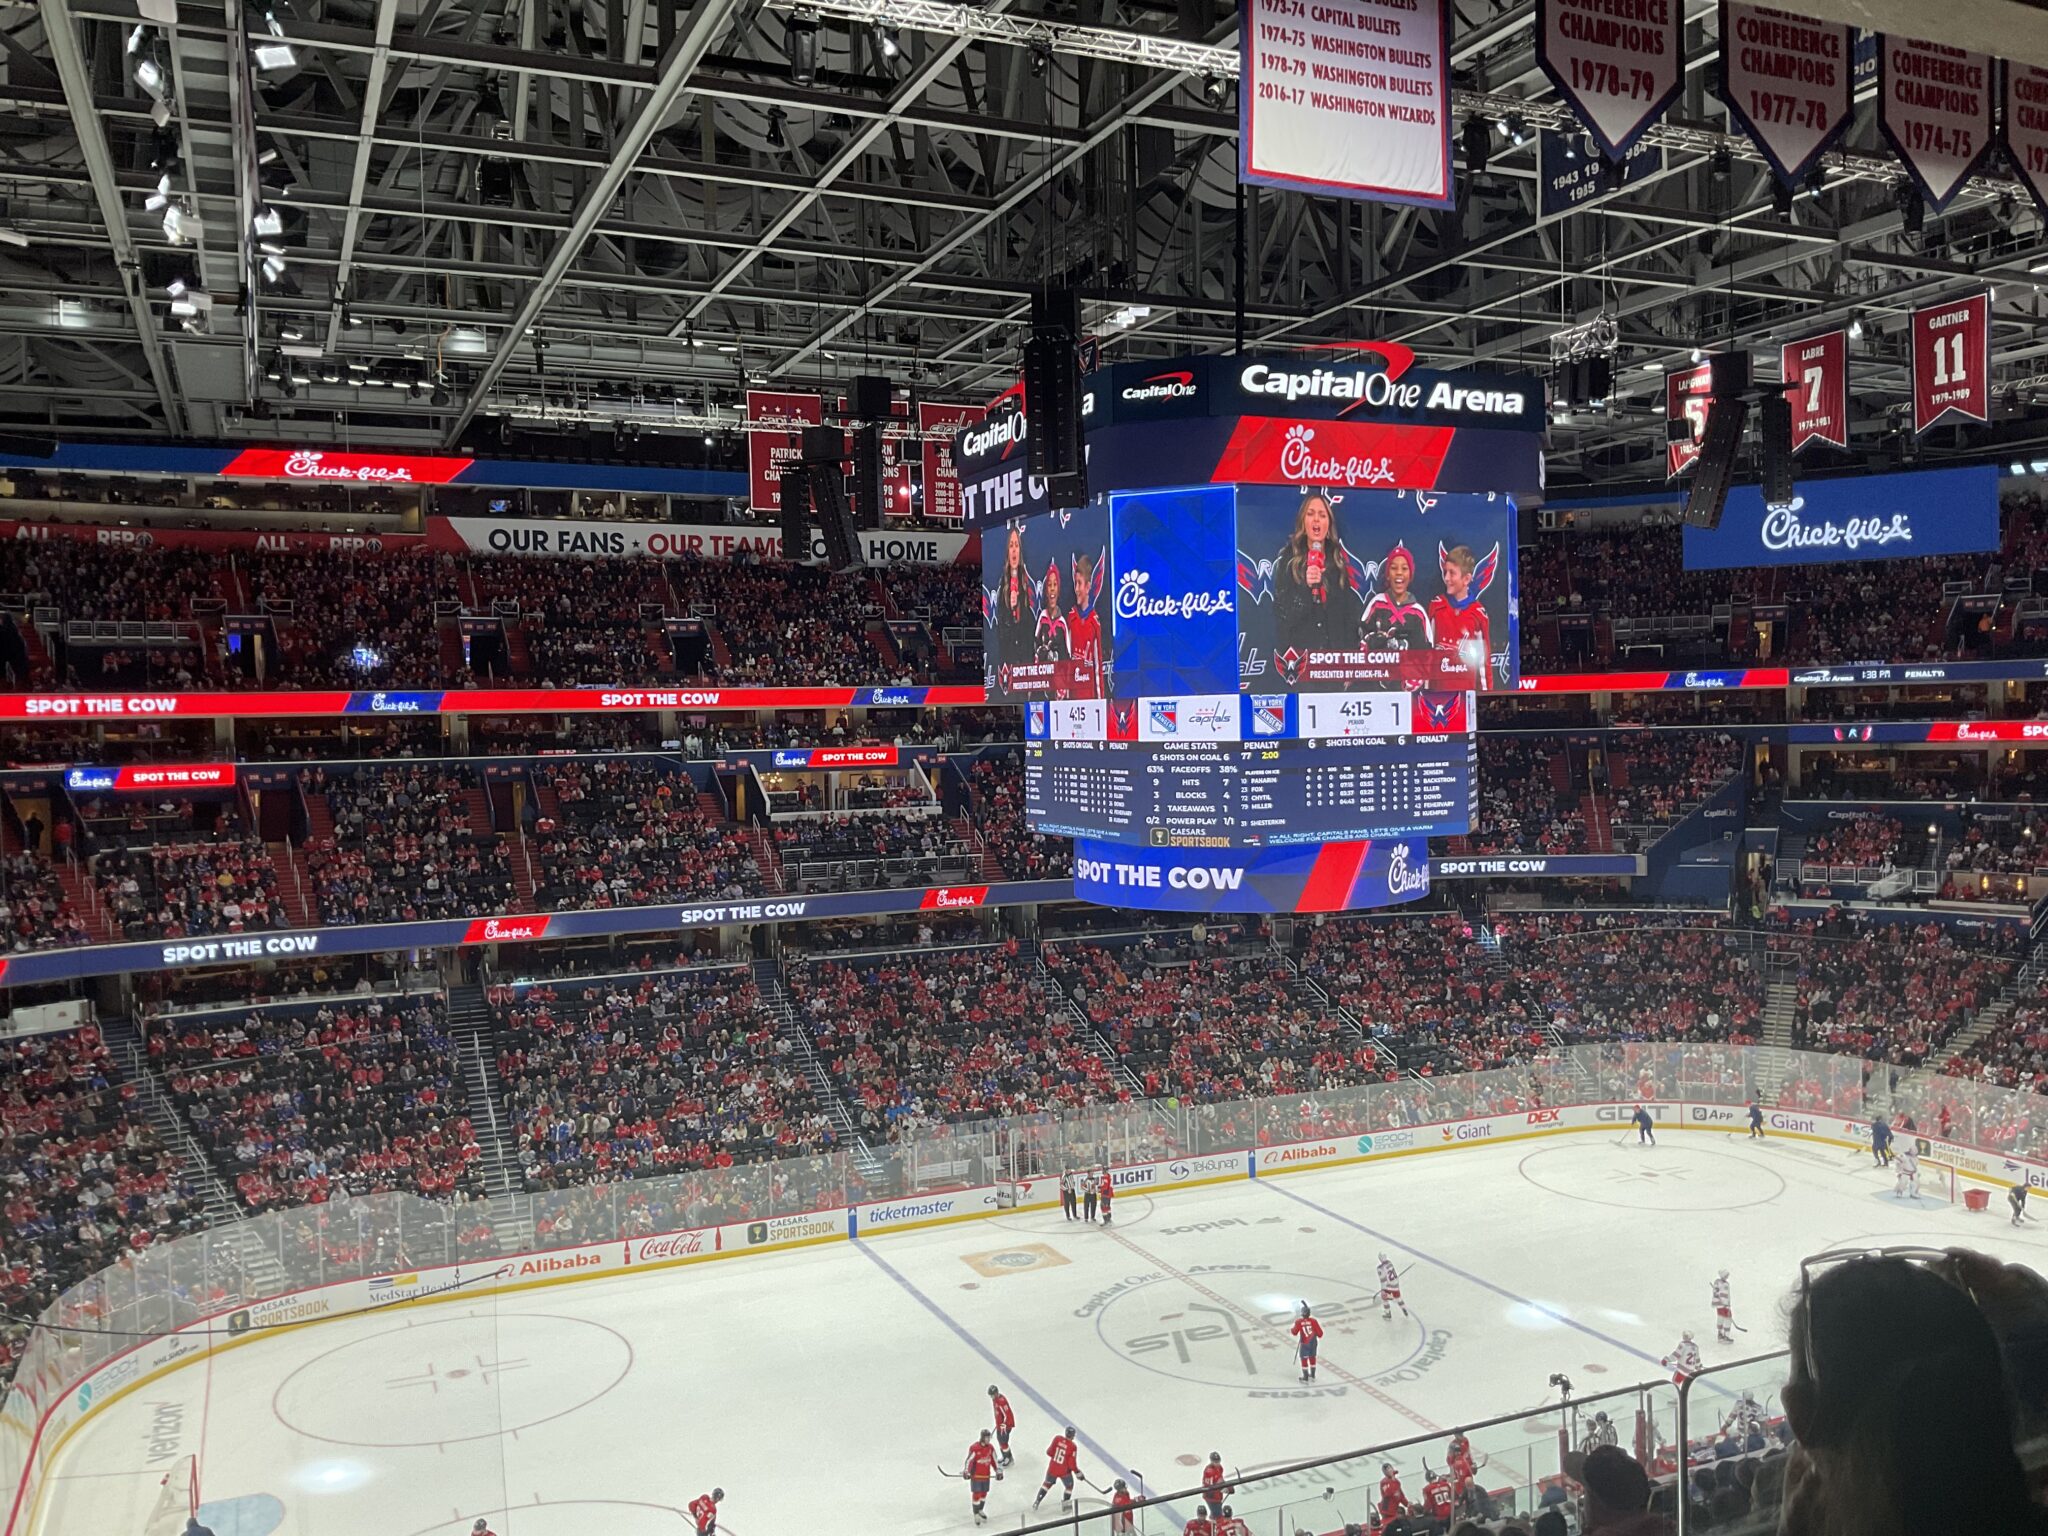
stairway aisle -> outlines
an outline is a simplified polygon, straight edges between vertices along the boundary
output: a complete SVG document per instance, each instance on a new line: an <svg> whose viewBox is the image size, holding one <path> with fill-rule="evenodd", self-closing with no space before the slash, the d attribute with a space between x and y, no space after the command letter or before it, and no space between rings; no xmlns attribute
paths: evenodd
<svg viewBox="0 0 2048 1536"><path fill-rule="evenodd" d="M481 985L470 983L448 988L448 1027L461 1055L471 1124L483 1153L485 1189L493 1200L520 1192L521 1183L501 1081L496 1068L496 1034ZM502 1221L494 1220L501 1238L508 1236ZM513 1224L525 1224L531 1226L523 1214L513 1218Z"/></svg>

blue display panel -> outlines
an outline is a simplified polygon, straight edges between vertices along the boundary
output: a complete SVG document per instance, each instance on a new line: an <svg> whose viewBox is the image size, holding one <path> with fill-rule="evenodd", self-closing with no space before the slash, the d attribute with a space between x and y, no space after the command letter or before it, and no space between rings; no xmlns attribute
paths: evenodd
<svg viewBox="0 0 2048 1536"><path fill-rule="evenodd" d="M1808 564L1821 565L1991 551L1999 548L1999 470L1994 464L1972 467L1798 482L1790 506L1769 507L1757 486L1738 487L1730 492L1719 525L1710 529L1687 525L1683 531L1683 566L1689 570Z"/></svg>
<svg viewBox="0 0 2048 1536"><path fill-rule="evenodd" d="M1256 848L1387 837L1457 836L1469 832L1474 806L1476 750L1472 736L1385 737L1315 743L1032 742L1025 749L1026 820L1039 831L1137 845L1215 848Z"/></svg>
<svg viewBox="0 0 2048 1536"><path fill-rule="evenodd" d="M1110 497L1113 597L1111 692L1120 698L1234 691L1238 684L1238 616L1235 559L1235 488L1221 486Z"/></svg>
<svg viewBox="0 0 2048 1536"><path fill-rule="evenodd" d="M1337 911L1408 903L1427 896L1432 886L1425 842L1407 839L1380 839L1272 849L1245 850L1125 847L1086 840L1076 841L1074 893L1081 899L1125 908L1195 912L1283 913Z"/></svg>

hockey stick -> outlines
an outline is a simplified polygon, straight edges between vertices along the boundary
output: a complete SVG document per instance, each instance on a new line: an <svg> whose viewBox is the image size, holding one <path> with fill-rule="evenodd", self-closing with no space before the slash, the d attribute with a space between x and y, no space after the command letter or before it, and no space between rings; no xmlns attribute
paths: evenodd
<svg viewBox="0 0 2048 1536"><path fill-rule="evenodd" d="M938 1466L937 1469L941 1476L953 1480L964 1480L965 1473L959 1473L949 1472L942 1466Z"/></svg>

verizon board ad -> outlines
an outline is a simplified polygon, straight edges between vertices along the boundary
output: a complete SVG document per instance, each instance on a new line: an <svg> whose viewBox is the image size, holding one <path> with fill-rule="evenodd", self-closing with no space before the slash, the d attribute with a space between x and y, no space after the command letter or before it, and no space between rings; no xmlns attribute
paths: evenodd
<svg viewBox="0 0 2048 1536"><path fill-rule="evenodd" d="M1721 0L1721 94L1726 105L1784 182L1797 182L1846 129L1852 118L1853 33L1850 27L1829 25L1772 8Z"/></svg>
<svg viewBox="0 0 2048 1536"><path fill-rule="evenodd" d="M1240 98L1240 174L1243 181L1308 192L1435 207L1454 205L1449 74L1448 0L1242 0L1242 64Z"/></svg>
<svg viewBox="0 0 2048 1536"><path fill-rule="evenodd" d="M1884 33L1879 40L1880 88L1880 126L1933 212L1942 211L1963 188L1991 148L1993 137L1993 62L1990 56Z"/></svg>
<svg viewBox="0 0 2048 1536"><path fill-rule="evenodd" d="M801 426L822 424L822 396L815 394L749 390L746 398L747 418L751 428L748 435L749 479L749 507L758 512L780 512L780 477L784 469L801 458ZM796 430L781 432L758 429L761 424L790 425Z"/></svg>
<svg viewBox="0 0 2048 1536"><path fill-rule="evenodd" d="M1683 0L1537 0L1538 62L1610 159L1622 157L1642 133L1676 97L1684 80Z"/></svg>
<svg viewBox="0 0 2048 1536"><path fill-rule="evenodd" d="M1915 310L1911 318L1914 432L1924 433L1951 414L1980 422L1988 419L1990 404L1989 365L1989 292L1982 293Z"/></svg>
<svg viewBox="0 0 2048 1536"><path fill-rule="evenodd" d="M942 432L948 434L942 439L926 438L922 443L924 496L922 511L927 518L957 522L963 518L961 482L954 465L953 444L959 429L982 419L987 412L983 406L919 402L918 407L918 427L923 433Z"/></svg>
<svg viewBox="0 0 2048 1536"><path fill-rule="evenodd" d="M782 559L781 534L777 528L555 520L510 520L456 517L429 518L428 546L437 550L556 559L635 558L686 560ZM884 529L861 533L864 556L870 565L948 565L968 557L969 537L949 532L894 532ZM826 553L822 536L814 533L810 558L823 559Z"/></svg>
<svg viewBox="0 0 2048 1536"><path fill-rule="evenodd" d="M2048 69L2007 61L2003 66L2003 108L2001 120L2001 140L2014 174L2024 183L2039 209L2048 216Z"/></svg>
<svg viewBox="0 0 2048 1536"><path fill-rule="evenodd" d="M1848 432L1847 373L1848 344L1845 330L1837 330L1782 346L1781 351L1782 374L1791 408L1793 453L1798 452L1814 441L1846 449Z"/></svg>
<svg viewBox="0 0 2048 1536"><path fill-rule="evenodd" d="M1667 425L1674 429L1683 426L1683 432L1673 430L1667 441L1667 478L1674 478L1689 471L1699 458L1711 388L1711 367L1704 363L1697 367L1668 374L1666 378L1667 400Z"/></svg>

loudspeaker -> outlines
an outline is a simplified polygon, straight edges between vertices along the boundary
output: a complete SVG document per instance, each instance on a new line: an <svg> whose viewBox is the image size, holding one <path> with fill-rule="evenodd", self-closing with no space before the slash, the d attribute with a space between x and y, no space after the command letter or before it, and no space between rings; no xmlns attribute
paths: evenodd
<svg viewBox="0 0 2048 1536"><path fill-rule="evenodd" d="M799 464L787 466L780 475L780 523L783 559L804 562L810 555L811 470Z"/></svg>
<svg viewBox="0 0 2048 1536"><path fill-rule="evenodd" d="M1761 447L1761 483L1764 502L1769 507L1789 506L1794 498L1791 407L1790 401L1783 393L1771 392L1764 395L1759 407L1759 427Z"/></svg>
<svg viewBox="0 0 2048 1536"><path fill-rule="evenodd" d="M854 518L857 526L865 531L882 527L883 463L881 427L871 424L857 427L852 435L852 490Z"/></svg>
<svg viewBox="0 0 2048 1536"><path fill-rule="evenodd" d="M1690 443L1694 441L1694 432L1691 418L1684 415L1668 418L1665 423L1667 444Z"/></svg>
<svg viewBox="0 0 2048 1536"><path fill-rule="evenodd" d="M1706 529L1718 527L1736 468L1737 458L1750 403L1738 396L1714 399L1709 407L1691 492L1684 513L1685 523Z"/></svg>
<svg viewBox="0 0 2048 1536"><path fill-rule="evenodd" d="M1026 408L1029 420L1027 447L1030 472L1049 479L1079 473L1082 461L1079 372L1072 340L1034 333L1024 347L1024 373Z"/></svg>
<svg viewBox="0 0 2048 1536"><path fill-rule="evenodd" d="M1033 294L1030 328L1034 333L1062 338L1071 343L1079 341L1081 333L1079 293L1069 287L1041 289Z"/></svg>
<svg viewBox="0 0 2048 1536"><path fill-rule="evenodd" d="M847 456L845 431L840 427L831 425L805 427L802 432L801 455L802 463L808 467L841 466Z"/></svg>
<svg viewBox="0 0 2048 1536"><path fill-rule="evenodd" d="M1714 398L1732 397L1746 393L1752 388L1751 356L1746 350L1714 354L1709 360L1710 374L1710 393Z"/></svg>
<svg viewBox="0 0 2048 1536"><path fill-rule="evenodd" d="M843 489L839 472L833 468L814 470L813 489L818 527L825 541L828 568L834 571L853 569L863 564L862 546Z"/></svg>
<svg viewBox="0 0 2048 1536"><path fill-rule="evenodd" d="M886 420L892 415L892 383L886 376L860 375L851 380L850 407L849 414L853 420L860 422L877 422Z"/></svg>

